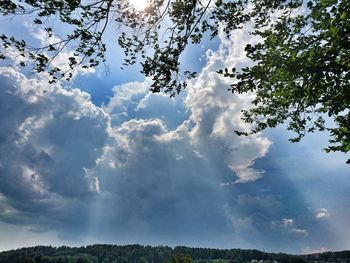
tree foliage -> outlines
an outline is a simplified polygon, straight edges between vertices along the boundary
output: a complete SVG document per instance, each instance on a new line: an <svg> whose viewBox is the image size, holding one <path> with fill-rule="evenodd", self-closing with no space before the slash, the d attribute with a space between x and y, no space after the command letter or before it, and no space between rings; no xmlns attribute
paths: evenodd
<svg viewBox="0 0 350 263"><path fill-rule="evenodd" d="M162 263L166 262L171 263L232 263L257 262L261 260L267 263L278 262L288 263L309 262L343 262L350 259L350 251L336 252L329 252L321 254L305 255L301 256L291 255L280 253L268 253L256 250L230 249L217 249L201 248L179 247L172 248L164 246L153 247L149 246L133 245L120 246L114 245L94 245L85 247L73 248L64 246L56 248L52 247L40 246L2 252L0 254L0 263L26 263L30 262L41 263L76 263L80 262L93 263L97 262L110 263Z"/></svg>
<svg viewBox="0 0 350 263"><path fill-rule="evenodd" d="M39 263L79 263L77 262L92 263L98 262L107 263L162 263L166 262L171 263L231 263L258 262L262 260L266 263L271 263L275 262L288 263L325 262L348 262L350 259L350 251L334 252L330 252L306 255L292 255L281 253L268 253L256 250L232 249L219 249L180 247L172 248L165 246L150 247L152 246L130 245L121 246L113 245L93 245L85 247L73 248L64 246L56 248L49 246L39 246L8 251L0 252L0 263L26 263L30 262Z"/></svg>
<svg viewBox="0 0 350 263"><path fill-rule="evenodd" d="M258 132L268 127L274 127L281 123L288 122L288 129L295 132L297 136L290 141L297 142L308 132L328 130L333 138L329 141L333 143L325 151L340 151L346 153L350 150L350 117L349 113L350 101L350 7L350 1L326 0L314 1L307 2L308 13L294 15L288 10L266 29L253 31L265 41L254 46L248 45L245 49L249 58L256 63L254 66L245 68L233 76L238 81L231 85L232 92L237 93L256 92L256 97L252 102L255 107L250 110L244 110L244 120L255 125L252 133ZM324 116L334 118L336 126L332 128L326 128Z"/></svg>
<svg viewBox="0 0 350 263"><path fill-rule="evenodd" d="M181 255L176 255L172 257L168 262L169 263L191 263L193 262L191 258L189 256Z"/></svg>
<svg viewBox="0 0 350 263"><path fill-rule="evenodd" d="M42 0L36 1L28 0L0 1L0 12L5 16L30 15L34 23L43 28L47 33L49 40L46 46L32 47L24 40L5 35L0 36L4 50L11 47L16 49L22 58L20 65L34 63L34 69L38 72L47 71L51 76L51 83L63 78L70 80L74 69L79 66L86 68L95 67L105 61L106 46L103 40L103 35L110 24L116 24L122 29L117 41L124 50L125 56L124 67L140 61L142 66L142 73L153 80L151 92L164 92L174 96L186 87L186 80L195 76L196 72L180 71L181 56L188 45L199 44L205 35L215 39L221 29L228 36L246 24L251 24L251 34L260 37L260 43L247 45L245 49L247 55L252 61L251 66L241 69L223 69L217 72L232 79L231 92L236 93L254 92L256 96L250 109L243 109L243 120L254 125L252 131L235 131L239 135L250 135L285 122L296 135L291 141L296 143L309 132L326 131L330 132L330 144L326 151L338 151L346 153L350 151L350 23L350 2L346 0L156 0L149 1L149 6L144 10L138 11L126 0L96 0L92 1ZM56 66L52 63L59 53L68 48L74 52L68 59L69 69L64 69ZM67 25L69 33L64 36L59 36L52 27L46 25L49 19L56 19L63 25ZM333 120L334 124L330 126L325 125L328 119ZM0 58L6 58L6 52L0 52Z"/></svg>

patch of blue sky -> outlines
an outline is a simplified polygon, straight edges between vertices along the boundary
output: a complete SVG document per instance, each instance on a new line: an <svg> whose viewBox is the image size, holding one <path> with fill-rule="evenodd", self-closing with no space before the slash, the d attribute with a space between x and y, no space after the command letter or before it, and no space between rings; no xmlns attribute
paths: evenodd
<svg viewBox="0 0 350 263"><path fill-rule="evenodd" d="M242 186L249 188L255 185L258 190L268 192L283 205L284 211L276 211L277 215L297 220L308 232L308 236L303 245L306 246L308 241L308 246L319 247L334 246L329 249L341 248L345 249L348 244L344 235L344 229L339 231L339 226L344 226L350 215L347 208L348 208L350 197L348 190L350 186L350 169L345 163L348 157L340 153L326 153L321 149L327 145L329 137L327 133L317 133L312 135L308 135L299 143L291 143L287 140L293 135L285 131L285 127L283 126L270 130L265 133L273 142L268 154L264 157L256 161L255 168L265 170L265 175L259 181ZM323 209L328 212L324 216L316 217L318 211ZM251 193L256 191L245 189L244 191Z"/></svg>
<svg viewBox="0 0 350 263"><path fill-rule="evenodd" d="M106 64L98 66L96 74L82 75L76 77L72 83L72 85L91 94L92 100L94 104L99 106L108 103L109 98L113 95L112 89L114 86L136 81L143 81L146 77L140 72L142 69L139 63L143 60L138 61L135 65L123 67L125 56L122 49L118 46L117 41L118 34L111 29L106 32L106 33L104 38L107 46L106 59ZM219 38L209 39L209 36L206 35L204 39L200 45L194 45L190 44L185 50L181 57L181 70L183 71L190 70L188 71L200 72L207 62L206 57L206 53L208 49L215 51L218 47L220 43Z"/></svg>

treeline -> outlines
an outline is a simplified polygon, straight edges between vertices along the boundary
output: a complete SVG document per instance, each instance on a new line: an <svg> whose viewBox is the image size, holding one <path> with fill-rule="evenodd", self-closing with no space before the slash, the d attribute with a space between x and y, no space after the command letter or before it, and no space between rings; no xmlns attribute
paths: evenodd
<svg viewBox="0 0 350 263"><path fill-rule="evenodd" d="M342 251L338 252L327 252L315 254L305 255L301 256L308 262L333 262L346 263L350 263L350 251Z"/></svg>
<svg viewBox="0 0 350 263"><path fill-rule="evenodd" d="M167 263L232 263L255 262L262 260L266 263L271 262L302 263L305 262L349 262L350 256L349 251L299 256L284 254L267 253L256 250L230 249L214 249L200 248L178 247L173 248L165 246L160 246L156 247L136 245L119 246L115 245L93 245L88 247L72 248L63 246L56 248L49 246L39 246L8 251L0 253L0 263Z"/></svg>

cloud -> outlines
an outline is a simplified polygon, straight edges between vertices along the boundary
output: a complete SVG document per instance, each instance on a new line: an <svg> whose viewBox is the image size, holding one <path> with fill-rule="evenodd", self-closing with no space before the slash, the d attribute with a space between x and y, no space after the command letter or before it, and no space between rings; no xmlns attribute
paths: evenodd
<svg viewBox="0 0 350 263"><path fill-rule="evenodd" d="M239 137L233 132L236 130L249 130L250 126L241 119L242 115L240 110L249 108L251 100L255 96L252 94L229 94L227 91L231 80L224 79L215 72L219 69L236 67L240 68L247 64L248 62L243 49L248 40L248 33L244 30L239 30L229 39L221 36L222 43L216 52L207 51L207 64L203 69L198 78L191 82L185 102L188 109L191 113L189 120L191 124L191 128L189 134L193 144L201 151L205 152L208 148L217 156L221 156L229 169L237 176L236 183L242 183L254 181L262 176L263 171L259 170L253 168L254 161L259 158L264 157L268 151L271 143L267 138L260 134L255 136L245 137Z"/></svg>
<svg viewBox="0 0 350 263"><path fill-rule="evenodd" d="M308 237L308 231L305 229L297 228L293 228L289 230L291 231L290 232L298 235L302 235L306 237L307 235Z"/></svg>
<svg viewBox="0 0 350 263"><path fill-rule="evenodd" d="M294 225L294 220L291 218L286 218L282 220L284 226L288 226L286 227Z"/></svg>
<svg viewBox="0 0 350 263"><path fill-rule="evenodd" d="M114 95L110 99L107 105L104 105L105 112L109 114L113 120L113 124L116 126L129 119L130 119L130 115L132 111L136 111L139 107L140 101L147 93L149 85L148 81L143 82L132 82L117 86L113 88Z"/></svg>
<svg viewBox="0 0 350 263"><path fill-rule="evenodd" d="M331 251L331 249L324 247L316 248L312 248L308 246L302 249L302 251L303 254L310 254L323 253Z"/></svg>
<svg viewBox="0 0 350 263"><path fill-rule="evenodd" d="M209 236L217 234L221 237L230 235L232 228L227 219L224 207L228 192L220 187L221 177L230 173L223 162L213 162L202 156L192 144L188 131L181 125L175 130L169 129L164 120L157 118L147 118L147 107L138 107L141 100L144 105L148 104L144 94L135 99L135 114L144 114L144 118L131 117L117 125L111 126L117 115L107 114L104 110L93 105L86 93L73 89L63 89L60 85L48 86L45 79L31 79L9 68L0 68L1 93L0 100L0 122L2 129L0 133L0 153L1 159L0 174L0 221L25 226L26 231L57 231L63 239L86 239L84 235L95 236L101 240L120 240L134 242L157 243L170 242L175 239L185 243L194 240L208 240ZM124 100L117 104L121 110L129 100ZM169 111L168 118L172 118Z"/></svg>
<svg viewBox="0 0 350 263"><path fill-rule="evenodd" d="M50 38L48 32L40 27L23 19L21 22L21 20L15 21L20 25L22 32L16 36L19 33L12 30L6 35L13 35L14 32L16 39L22 39L23 35L27 35L29 37L26 39L27 47L34 48L44 47L55 43L59 43L62 39L57 35L52 35ZM61 72L67 72L72 74L71 79L73 79L79 75L86 75L91 74L96 72L95 68L90 67L86 68L83 68L83 65L76 65L73 70L69 67L69 58L74 56L74 49L68 46L56 54L53 52L48 52L47 50L43 50L42 54L48 57L54 57L54 59L47 64L52 68L57 67L61 69ZM24 72L25 71L30 74L31 72L25 67L20 66L20 63L26 63L29 67L34 67L33 61L28 57L19 56L18 51L15 47L11 46L2 49L3 54L7 57L6 63L1 63L0 65L10 65L19 72ZM41 72L39 76L44 76L49 79L51 79L51 76L45 72ZM6 29L6 23L8 27L8 20L4 23ZM65 78L60 79L57 81L65 81ZM78 61L79 57L76 57ZM59 48L56 46L57 50ZM79 58L82 59L82 56Z"/></svg>
<svg viewBox="0 0 350 263"><path fill-rule="evenodd" d="M75 57L74 54L75 54L74 49L70 48L66 48L58 53L55 57L50 63L50 67L57 67L61 69L61 72L66 72L68 71L72 73L72 78L74 78L78 75L83 75L95 73L95 68L90 67L86 68L83 68L83 65L76 65L72 71L69 65L69 57ZM36 40L40 42L40 46L43 47L50 45L55 45L53 44L58 43L62 40L59 36L55 35L50 36L48 32L40 27L38 28L35 24L25 23L25 26L28 30L31 36ZM49 57L53 57L53 54L46 51L43 54ZM82 59L82 54L80 57L76 57L77 60ZM45 75L47 74L42 74Z"/></svg>
<svg viewBox="0 0 350 263"><path fill-rule="evenodd" d="M1 221L17 224L32 225L36 228L66 228L70 221L95 193L91 189L96 180L85 173L85 169L94 166L97 157L101 155L102 149L109 136L108 132L109 118L103 111L92 104L89 95L76 89L66 90L57 85L48 86L46 79L29 78L11 68L1 67L0 72L0 124L2 128L0 132L0 157L1 161L0 172L0 191L2 195L1 206L5 207L0 217Z"/></svg>
<svg viewBox="0 0 350 263"><path fill-rule="evenodd" d="M253 94L248 95L228 94L227 89L231 80L224 79L215 72L222 67L241 67L248 62L244 55L243 48L248 40L248 33L243 30L237 32L229 41L222 35L222 43L217 52L207 51L207 65L195 80L190 83L184 98L185 104L181 103L182 99L171 100L165 95L151 95L146 92L150 85L150 81L129 83L114 88L115 95L110 100L108 104L104 106L105 111L112 117L112 125L116 126L134 118L145 119L149 118L161 120L167 128L172 129L158 136L164 138L169 137L176 137L186 142L189 149L197 153L197 155L208 160L220 160L219 164L223 161L226 167L231 170L233 175L230 181L236 183L243 183L255 181L263 175L264 171L253 168L255 160L265 156L271 144L270 140L260 134L248 137L238 137L233 130L248 130L250 126L241 120L241 110L250 106ZM175 127L174 123L179 123Z"/></svg>
<svg viewBox="0 0 350 263"><path fill-rule="evenodd" d="M324 208L320 208L322 209L318 209L315 216L316 219L322 219L329 218L330 216L330 212L329 214L328 209Z"/></svg>
<svg viewBox="0 0 350 263"><path fill-rule="evenodd" d="M296 224L295 219L291 218L285 218L283 219L282 220L282 225L281 223L282 230L285 229L290 233L298 235L306 236L304 237L308 236L308 232L307 230L303 228L299 228Z"/></svg>
<svg viewBox="0 0 350 263"><path fill-rule="evenodd" d="M111 196L111 200L105 200L103 205L112 206L114 213L109 215L109 219L116 224L113 231L109 230L111 234L123 232L127 229L129 238L138 236L142 239L146 233L156 239L166 239L170 242L169 236L178 236L183 242L187 238L193 238L197 235L208 235L213 231L223 232L228 230L223 206L226 193L221 191L219 184L221 178L216 176L215 167L210 167L206 160L199 157L192 149L188 148L188 143L184 140L173 139L165 141L159 136L167 133L167 128L160 119L137 120L133 119L113 128L112 135L115 139L105 150L97 165L88 171L98 176L102 195ZM105 214L101 216L100 220L104 221ZM222 226L216 225L219 220ZM179 160L178 155L184 156Z"/></svg>
<svg viewBox="0 0 350 263"><path fill-rule="evenodd" d="M214 72L219 68L233 63L224 59L227 52L238 55L239 51L230 49L232 42L225 42L217 52L208 52L208 65L196 80L191 83L187 92L172 101L165 95L151 95L147 92L149 81L129 83L115 88L114 95L107 104L100 108L93 105L88 94L77 89L63 88L60 84L48 85L44 74L30 78L12 68L0 67L1 96L0 101L0 148L1 164L0 191L2 195L0 219L4 222L32 226L36 231L57 230L64 236L71 235L82 236L88 228L102 238L106 236L112 238L117 234L131 238L149 238L150 232L158 242L163 239L171 241L169 237L177 235L180 240L189 242L193 238L206 240L216 232L227 238L241 224L231 224L227 214L231 212L227 202L230 189L219 186L224 182L251 182L261 177L264 172L253 168L255 160L266 155L271 142L261 135L245 138L236 136L233 129L250 128L240 120L240 109L249 103L249 97L235 95L227 96L226 88L229 83ZM39 39L43 40L43 34L38 34ZM91 215L100 209L99 215Z"/></svg>

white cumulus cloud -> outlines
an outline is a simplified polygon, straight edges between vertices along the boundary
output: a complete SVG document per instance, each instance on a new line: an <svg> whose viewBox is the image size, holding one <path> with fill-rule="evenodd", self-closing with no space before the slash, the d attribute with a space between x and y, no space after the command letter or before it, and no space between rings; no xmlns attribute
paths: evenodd
<svg viewBox="0 0 350 263"><path fill-rule="evenodd" d="M319 219L323 219L331 217L330 216L330 214L328 210L329 209L323 208L319 209L318 209L316 213L315 218Z"/></svg>

